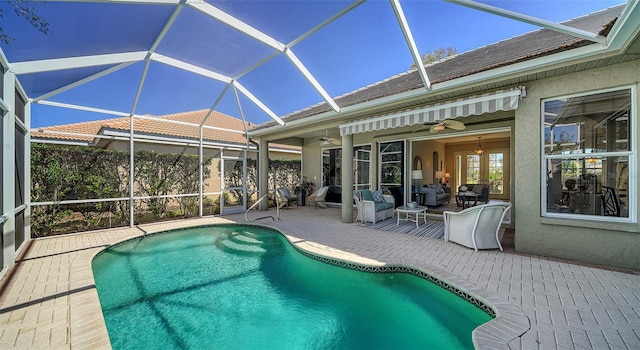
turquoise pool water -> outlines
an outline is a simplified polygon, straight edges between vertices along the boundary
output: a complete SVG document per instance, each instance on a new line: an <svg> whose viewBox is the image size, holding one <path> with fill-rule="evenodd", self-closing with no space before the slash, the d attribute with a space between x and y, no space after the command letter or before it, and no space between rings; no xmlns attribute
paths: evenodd
<svg viewBox="0 0 640 350"><path fill-rule="evenodd" d="M110 338L114 349L370 349L451 349L472 348L471 331L491 319L489 315L460 297L422 278L406 273L370 273L348 269L314 260L298 252L281 234L266 228L237 225L199 227L147 236L109 248L93 260L93 268L97 289Z"/></svg>

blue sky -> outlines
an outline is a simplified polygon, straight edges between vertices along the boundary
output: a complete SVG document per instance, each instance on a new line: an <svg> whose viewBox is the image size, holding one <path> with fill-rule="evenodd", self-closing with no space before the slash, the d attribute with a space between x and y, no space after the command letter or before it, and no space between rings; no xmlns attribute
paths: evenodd
<svg viewBox="0 0 640 350"><path fill-rule="evenodd" d="M38 13L49 22L50 32L45 35L32 29L26 21L18 19L4 1L0 5L4 10L3 27L17 41L8 45L2 44L3 51L10 61L147 50L174 9L164 6L63 3L46 3L37 5ZM388 1L376 0L365 3L293 47L293 51L331 96L337 96L408 70L412 60ZM442 47L454 47L460 53L537 29L529 25L445 2L433 1L400 1L420 52L427 52ZM191 9L184 9L156 51L233 77L271 53L269 48L243 36ZM349 4L345 1L225 1L211 3L284 43L288 43ZM137 114L159 115L210 108L220 94L225 85L153 61L150 66L136 110ZM286 58L281 54L238 80L278 115L281 116L323 101ZM126 68L48 99L54 101L127 112L132 110L145 63L137 63ZM553 1L482 1L492 5L553 21L563 21L625 2L613 0L587 0ZM108 118L113 116L46 106L34 105L32 109L32 126L37 127ZM68 77L59 73L48 73L41 76L19 77L33 99L51 87L61 85ZM241 95L241 106L247 120L257 124L268 121L269 117ZM229 90L217 108L221 112L240 117L233 92ZM96 69L79 70L75 76L87 75Z"/></svg>

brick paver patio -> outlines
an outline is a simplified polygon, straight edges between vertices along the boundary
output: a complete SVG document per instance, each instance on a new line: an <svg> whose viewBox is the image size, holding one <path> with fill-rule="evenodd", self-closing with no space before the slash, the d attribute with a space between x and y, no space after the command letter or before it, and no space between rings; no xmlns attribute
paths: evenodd
<svg viewBox="0 0 640 350"><path fill-rule="evenodd" d="M508 342L509 349L640 349L640 275L633 272L615 271L509 252L491 251L477 251L439 240L371 229L357 224L340 223L340 210L333 208L318 210L302 207L282 211L281 221L261 220L257 222L278 228L296 244L328 246L327 252L357 255L364 261L405 264L432 272L492 303L500 304L499 313L521 315L529 322L529 330ZM0 283L0 349L28 349L111 348L93 283L90 262L95 254L109 245L125 239L177 227L234 221L245 222L242 215L228 216L170 222L33 240L24 250L17 267L6 275ZM507 317L501 327L520 328L519 319ZM485 327L484 331L500 333L505 329Z"/></svg>

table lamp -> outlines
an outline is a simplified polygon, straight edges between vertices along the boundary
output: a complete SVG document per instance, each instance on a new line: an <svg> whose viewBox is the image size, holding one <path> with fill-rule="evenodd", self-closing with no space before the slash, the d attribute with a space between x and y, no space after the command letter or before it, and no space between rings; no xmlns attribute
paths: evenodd
<svg viewBox="0 0 640 350"><path fill-rule="evenodd" d="M422 180L422 170L412 170L412 171L411 175L414 182L414 193L418 193L418 189L419 185L418 184L418 180Z"/></svg>
<svg viewBox="0 0 640 350"><path fill-rule="evenodd" d="M435 176L438 181L438 183L441 183L441 178L442 180L445 176L445 171L441 170L440 171L436 171Z"/></svg>

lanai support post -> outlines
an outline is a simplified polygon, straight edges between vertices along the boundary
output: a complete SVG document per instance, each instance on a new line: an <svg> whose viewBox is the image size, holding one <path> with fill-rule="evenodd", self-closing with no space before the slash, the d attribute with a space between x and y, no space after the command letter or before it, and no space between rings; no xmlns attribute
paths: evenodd
<svg viewBox="0 0 640 350"><path fill-rule="evenodd" d="M11 267L15 266L16 254L16 248L15 191L15 149L16 145L15 140L15 75L11 70L7 69L4 75L4 93L3 100L9 111L0 110L3 126L0 132L2 132L3 152L0 179L3 183L2 204L3 211L0 215L4 215L5 219L4 223L0 227L0 231L2 234L2 244L4 265ZM0 274L4 266L0 265Z"/></svg>
<svg viewBox="0 0 640 350"><path fill-rule="evenodd" d="M341 164L342 168L341 175L341 191L342 213L341 218L342 223L353 223L353 185L354 181L353 158L354 154L353 149L353 135L350 134L342 136L342 155Z"/></svg>
<svg viewBox="0 0 640 350"><path fill-rule="evenodd" d="M263 138L259 139L259 155L258 170L259 186L259 198L262 198L268 191L268 180L269 160L268 141ZM268 200L266 201L262 201L259 205L259 210L263 211L268 210Z"/></svg>

